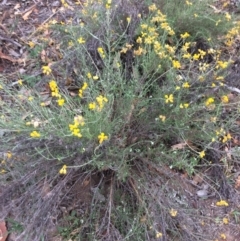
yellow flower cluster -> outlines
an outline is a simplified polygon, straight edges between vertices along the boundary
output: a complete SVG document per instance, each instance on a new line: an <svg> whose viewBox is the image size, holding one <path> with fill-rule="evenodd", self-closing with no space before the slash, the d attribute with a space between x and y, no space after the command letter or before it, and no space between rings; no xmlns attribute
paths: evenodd
<svg viewBox="0 0 240 241"><path fill-rule="evenodd" d="M59 106L63 106L65 102L65 101L61 96L59 93L59 90L57 84L55 80L51 80L49 83L49 87L51 91L51 95L54 97L57 97L58 98L57 102Z"/></svg>
<svg viewBox="0 0 240 241"><path fill-rule="evenodd" d="M233 28L229 30L225 37L225 43L228 47L232 46L235 42L235 39L238 39L235 37L239 36L240 30L240 21L236 22L236 23Z"/></svg>
<svg viewBox="0 0 240 241"><path fill-rule="evenodd" d="M223 128L218 129L220 130L216 130L216 135L219 140L223 143L225 143L230 140L232 139L232 137L230 133L225 131ZM215 139L214 137L212 141L215 141Z"/></svg>
<svg viewBox="0 0 240 241"><path fill-rule="evenodd" d="M80 116L76 116L74 119L74 120L73 124L69 124L69 128L72 133L73 136L76 136L80 138L82 137L82 135L80 131L80 127L79 129L80 126L84 126L85 124L83 116L79 115Z"/></svg>
<svg viewBox="0 0 240 241"><path fill-rule="evenodd" d="M228 62L218 61L217 60L217 64L216 69L220 69L219 68L223 69L227 68L229 63Z"/></svg>
<svg viewBox="0 0 240 241"><path fill-rule="evenodd" d="M180 69L181 67L181 65L179 61L175 60L172 61L173 68Z"/></svg>
<svg viewBox="0 0 240 241"><path fill-rule="evenodd" d="M163 122L165 122L166 118L167 117L163 115L159 115L159 119Z"/></svg>
<svg viewBox="0 0 240 241"><path fill-rule="evenodd" d="M79 97L82 98L83 98L83 92L87 89L88 85L85 81L83 84L83 85L79 90Z"/></svg>
<svg viewBox="0 0 240 241"><path fill-rule="evenodd" d="M205 102L205 105L208 106L209 106L214 103L214 98L213 97L209 97Z"/></svg>
<svg viewBox="0 0 240 241"><path fill-rule="evenodd" d="M31 137L35 138L39 138L41 136L39 132L35 131L32 131L30 134Z"/></svg>
<svg viewBox="0 0 240 241"><path fill-rule="evenodd" d="M100 56L104 59L106 56L103 48L102 47L98 47L97 49Z"/></svg>
<svg viewBox="0 0 240 241"><path fill-rule="evenodd" d="M199 157L202 158L205 156L205 151L204 150L200 152L199 153Z"/></svg>
<svg viewBox="0 0 240 241"><path fill-rule="evenodd" d="M157 8L155 4L153 4L149 6L149 10L154 13L153 14L149 23L148 24L144 23L140 25L141 29L141 35L137 38L136 42L140 45L133 51L135 56L139 56L146 53L146 50L143 48L147 45L152 45L153 48L155 53L160 57L158 58L164 59L162 58L171 59L173 55L174 56L176 49L176 48L167 44L162 45L159 40L159 36L163 34L169 35L173 35L175 34L173 30L170 26L167 21L167 17L159 10ZM160 28L155 27L157 22L159 24ZM123 50L127 51L127 47Z"/></svg>
<svg viewBox="0 0 240 241"><path fill-rule="evenodd" d="M87 78L89 79L98 80L99 78L97 75L93 76L92 75L89 71L87 74Z"/></svg>
<svg viewBox="0 0 240 241"><path fill-rule="evenodd" d="M216 205L219 206L229 206L228 202L224 200L221 200L217 202Z"/></svg>
<svg viewBox="0 0 240 241"><path fill-rule="evenodd" d="M59 174L66 175L67 173L67 166L65 165L64 164L60 170L59 169Z"/></svg>
<svg viewBox="0 0 240 241"><path fill-rule="evenodd" d="M126 53L126 52L132 49L133 45L131 44L126 43L124 47L123 46L120 52L121 53L127 54Z"/></svg>
<svg viewBox="0 0 240 241"><path fill-rule="evenodd" d="M48 75L52 72L51 68L47 65L48 66L43 66L42 68L42 72L47 75Z"/></svg>
<svg viewBox="0 0 240 241"><path fill-rule="evenodd" d="M101 132L98 136L99 144L103 144L101 143L108 139L108 137L109 136L105 135L105 133Z"/></svg>
<svg viewBox="0 0 240 241"><path fill-rule="evenodd" d="M229 99L227 95L223 95L221 98L222 103L226 104L227 103L229 102Z"/></svg>
<svg viewBox="0 0 240 241"><path fill-rule="evenodd" d="M169 94L171 95L165 95L165 103L173 103L174 101L174 99L173 94Z"/></svg>
<svg viewBox="0 0 240 241"><path fill-rule="evenodd" d="M110 9L112 1L113 0L107 0L106 6L105 4L106 9Z"/></svg>
<svg viewBox="0 0 240 241"><path fill-rule="evenodd" d="M170 209L170 211L169 212L172 217L176 217L178 212L178 211L174 209Z"/></svg>
<svg viewBox="0 0 240 241"><path fill-rule="evenodd" d="M79 44L84 44L85 43L85 39L83 37L79 37L78 40L77 40Z"/></svg>
<svg viewBox="0 0 240 241"><path fill-rule="evenodd" d="M189 103L186 103L182 104L181 102L180 107L181 109L185 108L185 109L189 107Z"/></svg>
<svg viewBox="0 0 240 241"><path fill-rule="evenodd" d="M105 96L101 95L100 94L97 98L96 96L96 102L93 102L89 103L89 109L91 110L98 109L96 110L101 111L103 108L106 102L107 104L108 100Z"/></svg>
<svg viewBox="0 0 240 241"><path fill-rule="evenodd" d="M184 34L180 34L180 37L183 39L187 38L191 35L189 33L185 32Z"/></svg>

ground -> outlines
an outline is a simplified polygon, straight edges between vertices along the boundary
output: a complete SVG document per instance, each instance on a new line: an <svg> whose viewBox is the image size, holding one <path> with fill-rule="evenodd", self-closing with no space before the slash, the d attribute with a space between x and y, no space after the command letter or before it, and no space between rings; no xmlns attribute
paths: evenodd
<svg viewBox="0 0 240 241"><path fill-rule="evenodd" d="M173 224L188 235L189 240L210 240L219 240L236 241L240 240L240 166L238 162L234 163L230 154L229 156L215 157L211 168L202 167L197 170L197 174L191 177L184 171L175 170L168 166L157 167L143 158L139 158L139 164L144 163L148 168L148 182L143 184L139 178L139 184L132 176L145 176L143 172L137 168L127 180L125 185L134 190L130 203L137 202L142 203L142 193L150 197L148 204L149 216L153 218L155 227L149 227L149 234L150 240L183 240L172 234L163 234L168 238L162 239L156 238L151 229L156 230L161 223L162 226L161 216L166 214L156 209L154 202L164 203L168 207L172 207ZM42 24L52 19L65 22L71 18L79 22L71 8L67 10L63 9L60 1L29 1L3 0L0 4L1 11L0 24L0 74L6 77L9 89L18 84L19 76L23 74L27 77L25 81L29 83L34 79L35 87L41 92L46 92L46 87L42 81L45 77L38 62L34 60L35 57L45 62L49 58L59 61L61 57L57 44L53 39L52 44L36 53L30 52L28 47L31 42L37 43L42 38L52 38L52 30L42 29ZM88 230L88 223L80 224L94 204L110 202L113 186L119 186L114 192L119 192L120 199L124 194L122 186L117 184L112 171L108 170L102 172L96 171L88 173L75 173L75 178L71 179L70 183L66 181L64 187L67 191L67 197L61 194L65 191L59 188L61 200L57 212L57 216L52 216L52 223L45 231L48 241L64 240L63 232L59 234L57 227L66 227L74 224L68 218L70 214L78 220L75 229L71 229L70 233L74 238L74 232L78 232L80 225L82 230ZM42 179L38 184L40 187L42 200L41 205L45 202L51 205L51 196L58 194L51 192L51 184L46 182ZM239 88L239 62L235 62L229 69L228 83L231 87ZM114 233L115 241L124 239L115 227L106 225L101 234L103 236L110 232ZM236 140L223 147L217 146L220 150L222 148L229 149L229 154L234 147L239 147L239 142ZM73 70L66 66L66 70L69 75L68 79L62 78L62 85L71 80ZM13 157L11 161L16 162L24 162L27 157L23 156ZM15 231L8 236L8 241L19 240ZM69 6L75 9L82 6L74 4L78 1L68 0ZM147 214L142 213L139 218L143 224L147 223ZM219 207L215 204L220 200L227 200L228 205ZM17 193L10 195L10 202L20 200ZM9 221L6 226L10 229L15 225ZM5 185L0 185L0 193L4 193ZM17 212L13 210L10 216L13 220ZM22 94L28 96L28 92L22 88ZM233 91L234 98L240 94ZM188 210L189 216L186 216L184 210ZM225 159L231 159L231 165ZM199 239L202 234L205 239ZM62 73L53 73L58 76ZM180 145L173 148L182 148ZM234 11L234 6L229 10ZM237 53L235 48L232 53ZM25 215L28 216L27 209ZM101 223L95 225L101 226Z"/></svg>

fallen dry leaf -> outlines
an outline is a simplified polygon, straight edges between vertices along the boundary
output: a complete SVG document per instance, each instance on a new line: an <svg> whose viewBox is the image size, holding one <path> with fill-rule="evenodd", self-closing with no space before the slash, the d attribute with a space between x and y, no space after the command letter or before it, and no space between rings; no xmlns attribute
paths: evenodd
<svg viewBox="0 0 240 241"><path fill-rule="evenodd" d="M236 189L240 187L240 175L239 175L235 182L235 187Z"/></svg>
<svg viewBox="0 0 240 241"><path fill-rule="evenodd" d="M6 223L3 221L1 221L0 224L0 241L5 241L8 235L7 228L6 227Z"/></svg>
<svg viewBox="0 0 240 241"><path fill-rule="evenodd" d="M9 61L14 63L17 62L18 62L18 60L13 58L9 56L4 54L0 51L0 59L4 59L9 60Z"/></svg>
<svg viewBox="0 0 240 241"><path fill-rule="evenodd" d="M28 18L32 12L33 10L32 8L31 10L27 12L22 16L23 20L26 20L24 21L28 20Z"/></svg>
<svg viewBox="0 0 240 241"><path fill-rule="evenodd" d="M25 19L25 21L29 19L28 18L33 11L36 7L36 4L33 5L25 11L22 13L22 17L24 21Z"/></svg>
<svg viewBox="0 0 240 241"><path fill-rule="evenodd" d="M187 142L183 142L185 143L179 143L171 146L172 149L175 150L185 149L186 145L187 147Z"/></svg>
<svg viewBox="0 0 240 241"><path fill-rule="evenodd" d="M90 183L90 179L87 179L83 181L82 186L85 187Z"/></svg>
<svg viewBox="0 0 240 241"><path fill-rule="evenodd" d="M20 8L21 6L18 2L14 7L13 9L16 10Z"/></svg>
<svg viewBox="0 0 240 241"><path fill-rule="evenodd" d="M203 180L203 179L202 175L198 174L196 174L193 178L192 182L196 185L202 184Z"/></svg>
<svg viewBox="0 0 240 241"><path fill-rule="evenodd" d="M45 180L41 190L41 194L42 198L48 197L51 189L50 188L49 182L48 184Z"/></svg>

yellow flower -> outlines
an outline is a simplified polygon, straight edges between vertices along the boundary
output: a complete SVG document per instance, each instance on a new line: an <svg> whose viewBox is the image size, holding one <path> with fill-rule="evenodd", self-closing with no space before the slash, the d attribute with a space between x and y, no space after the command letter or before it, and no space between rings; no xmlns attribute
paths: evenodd
<svg viewBox="0 0 240 241"><path fill-rule="evenodd" d="M202 158L205 156L205 151L204 150L200 152L199 153L199 157Z"/></svg>
<svg viewBox="0 0 240 241"><path fill-rule="evenodd" d="M172 217L176 217L178 212L178 211L174 209L170 209L170 211L169 212Z"/></svg>
<svg viewBox="0 0 240 241"><path fill-rule="evenodd" d="M163 236L161 232L156 232L156 237L157 239L162 237Z"/></svg>
<svg viewBox="0 0 240 241"><path fill-rule="evenodd" d="M146 24L142 24L140 25L142 29L147 29L148 27L148 25Z"/></svg>
<svg viewBox="0 0 240 241"><path fill-rule="evenodd" d="M168 51L170 54L174 54L175 52L175 48L167 44L166 43L164 47L168 50ZM178 62L179 64L179 65L181 64L177 61L175 61L175 63ZM181 67L180 65L179 69Z"/></svg>
<svg viewBox="0 0 240 241"><path fill-rule="evenodd" d="M9 160L12 156L12 154L9 150L6 154L6 155Z"/></svg>
<svg viewBox="0 0 240 241"><path fill-rule="evenodd" d="M88 85L87 82L84 82L82 88L81 89L83 90L87 89Z"/></svg>
<svg viewBox="0 0 240 241"><path fill-rule="evenodd" d="M165 122L166 118L167 117L163 115L159 115L159 119L163 120L161 121L164 122Z"/></svg>
<svg viewBox="0 0 240 241"><path fill-rule="evenodd" d="M229 101L229 99L227 95L225 95L221 97L222 104L223 103L228 103Z"/></svg>
<svg viewBox="0 0 240 241"><path fill-rule="evenodd" d="M77 38L79 39L77 40L79 44L84 44L85 43L85 39L84 41L83 37L79 37L81 38Z"/></svg>
<svg viewBox="0 0 240 241"><path fill-rule="evenodd" d="M55 90L51 93L53 97L61 98L59 97L61 97L59 93L58 89Z"/></svg>
<svg viewBox="0 0 240 241"><path fill-rule="evenodd" d="M185 33L180 35L182 39L184 39L190 36L190 34L186 32Z"/></svg>
<svg viewBox="0 0 240 241"><path fill-rule="evenodd" d="M81 132L80 134L80 129L78 128L74 129L73 129L72 133L73 135L78 137L81 138L82 136Z"/></svg>
<svg viewBox="0 0 240 241"><path fill-rule="evenodd" d="M199 82L200 80L202 83L205 79L205 77L201 75L198 77Z"/></svg>
<svg viewBox="0 0 240 241"><path fill-rule="evenodd" d="M227 20L228 21L232 20L231 19L231 15L227 12L225 15L225 17Z"/></svg>
<svg viewBox="0 0 240 241"><path fill-rule="evenodd" d="M94 81L95 80L98 80L100 78L96 75L92 77Z"/></svg>
<svg viewBox="0 0 240 241"><path fill-rule="evenodd" d="M130 23L131 19L132 18L128 17L126 18L128 25Z"/></svg>
<svg viewBox="0 0 240 241"><path fill-rule="evenodd" d="M29 41L28 44L30 48L33 48L35 45L35 43L31 41Z"/></svg>
<svg viewBox="0 0 240 241"><path fill-rule="evenodd" d="M99 47L97 48L98 52L102 58L105 58L105 54L103 48L101 47Z"/></svg>
<svg viewBox="0 0 240 241"><path fill-rule="evenodd" d="M110 9L112 1L113 0L108 0L105 6L107 8L105 9Z"/></svg>
<svg viewBox="0 0 240 241"><path fill-rule="evenodd" d="M181 69L181 65L179 61L175 60L172 61L173 68L179 69L180 67Z"/></svg>
<svg viewBox="0 0 240 241"><path fill-rule="evenodd" d="M182 104L181 102L180 107L181 108L188 108L189 106L189 104L187 103Z"/></svg>
<svg viewBox="0 0 240 241"><path fill-rule="evenodd" d="M226 235L222 233L220 236L221 238L225 240L226 239Z"/></svg>
<svg viewBox="0 0 240 241"><path fill-rule="evenodd" d="M6 170L2 169L1 169L0 173L3 174L7 172Z"/></svg>
<svg viewBox="0 0 240 241"><path fill-rule="evenodd" d="M90 102L88 106L90 110L92 110L96 109L96 103L95 102L91 102L91 104Z"/></svg>
<svg viewBox="0 0 240 241"><path fill-rule="evenodd" d="M182 88L180 86L176 86L175 90L180 90Z"/></svg>
<svg viewBox="0 0 240 241"><path fill-rule="evenodd" d="M157 9L156 5L154 4L153 4L148 7L149 9L149 11L156 11Z"/></svg>
<svg viewBox="0 0 240 241"><path fill-rule="evenodd" d="M190 88L190 86L188 82L184 82L186 83L183 83L182 87L185 88Z"/></svg>
<svg viewBox="0 0 240 241"><path fill-rule="evenodd" d="M52 92L55 91L58 87L56 81L52 80L49 82L49 86Z"/></svg>
<svg viewBox="0 0 240 241"><path fill-rule="evenodd" d="M224 77L222 76L218 76L214 79L222 81L223 79L224 81Z"/></svg>
<svg viewBox="0 0 240 241"><path fill-rule="evenodd" d="M173 94L169 94L171 95L165 95L165 102L168 103L170 102L171 103L175 102L174 101L174 99Z"/></svg>
<svg viewBox="0 0 240 241"><path fill-rule="evenodd" d="M87 74L87 78L91 79L92 77L91 73L89 71Z"/></svg>
<svg viewBox="0 0 240 241"><path fill-rule="evenodd" d="M198 60L200 58L200 54L194 54L193 57L194 60Z"/></svg>
<svg viewBox="0 0 240 241"><path fill-rule="evenodd" d="M208 106L212 104L213 102L214 104L214 98L211 97L207 99L205 103L206 106Z"/></svg>
<svg viewBox="0 0 240 241"><path fill-rule="evenodd" d="M192 2L186 1L187 6L188 5L192 5Z"/></svg>
<svg viewBox="0 0 240 241"><path fill-rule="evenodd" d="M83 98L83 90L81 89L79 89L79 97L82 98Z"/></svg>
<svg viewBox="0 0 240 241"><path fill-rule="evenodd" d="M47 75L48 75L52 72L51 68L47 65L48 66L43 66L42 68L42 72Z"/></svg>
<svg viewBox="0 0 240 241"><path fill-rule="evenodd" d="M190 47L191 42L190 44L190 42L186 42L183 46L182 49L184 52L188 52L187 51Z"/></svg>
<svg viewBox="0 0 240 241"><path fill-rule="evenodd" d="M85 124L83 116L79 115L75 117L74 118L74 123L78 125L84 126Z"/></svg>
<svg viewBox="0 0 240 241"><path fill-rule="evenodd" d="M58 99L57 101L59 106L63 106L65 101L65 100L61 98L62 99Z"/></svg>
<svg viewBox="0 0 240 241"><path fill-rule="evenodd" d="M198 49L198 51L200 55L201 59L203 59L203 58L206 54L206 52L200 49Z"/></svg>
<svg viewBox="0 0 240 241"><path fill-rule="evenodd" d="M224 200L221 200L217 202L216 205L219 206L229 206L228 202Z"/></svg>
<svg viewBox="0 0 240 241"><path fill-rule="evenodd" d="M104 141L108 139L108 136L106 135L102 132L98 135L99 144L100 144Z"/></svg>
<svg viewBox="0 0 240 241"><path fill-rule="evenodd" d="M134 55L139 56L143 53L143 48L139 47L138 50L134 50Z"/></svg>
<svg viewBox="0 0 240 241"><path fill-rule="evenodd" d="M218 61L217 60L217 64L216 68L218 69L219 67L223 69L227 68L228 64L228 62Z"/></svg>
<svg viewBox="0 0 240 241"><path fill-rule="evenodd" d="M41 136L39 132L35 131L32 131L30 134L31 137L35 138L39 138Z"/></svg>
<svg viewBox="0 0 240 241"><path fill-rule="evenodd" d="M32 101L34 99L33 96L31 96L27 98L29 99L27 100Z"/></svg>
<svg viewBox="0 0 240 241"><path fill-rule="evenodd" d="M23 85L23 81L20 79L19 78L18 83L19 85Z"/></svg>
<svg viewBox="0 0 240 241"><path fill-rule="evenodd" d="M222 142L223 143L227 142L228 140L232 140L230 139L232 138L230 133L229 133L223 137Z"/></svg>
<svg viewBox="0 0 240 241"><path fill-rule="evenodd" d="M97 98L96 96L96 100L99 106L100 110L103 108L104 104L104 102L108 102L108 99L105 97L101 95L100 94Z"/></svg>
<svg viewBox="0 0 240 241"><path fill-rule="evenodd" d="M136 41L137 43L141 44L142 42L142 38L140 37L138 37Z"/></svg>
<svg viewBox="0 0 240 241"><path fill-rule="evenodd" d="M218 20L215 25L218 26L218 25L221 21L222 20Z"/></svg>
<svg viewBox="0 0 240 241"><path fill-rule="evenodd" d="M68 46L70 47L74 46L74 44L72 40L68 42Z"/></svg>
<svg viewBox="0 0 240 241"><path fill-rule="evenodd" d="M191 54L189 53L185 53L187 54L183 54L183 58L190 59L191 58Z"/></svg>
<svg viewBox="0 0 240 241"><path fill-rule="evenodd" d="M223 222L224 224L228 224L229 223L229 219L225 217L224 219L223 217Z"/></svg>
<svg viewBox="0 0 240 241"><path fill-rule="evenodd" d="M65 165L64 164L60 170L59 169L59 174L65 175L66 173L67 175L67 166Z"/></svg>

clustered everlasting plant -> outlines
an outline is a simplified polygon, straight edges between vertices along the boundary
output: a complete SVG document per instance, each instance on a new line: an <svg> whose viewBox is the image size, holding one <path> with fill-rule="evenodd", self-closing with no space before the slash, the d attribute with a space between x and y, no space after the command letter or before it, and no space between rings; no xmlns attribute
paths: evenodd
<svg viewBox="0 0 240 241"><path fill-rule="evenodd" d="M42 63L42 73L46 81L46 90L43 94L21 82L17 88L8 89L5 78L1 79L1 92L6 98L1 102L2 115L0 121L0 128L6 132L5 144L9 144L8 150L14 152L25 144L30 155L34 157L40 156L55 163L55 175L61 178L71 174L71 170L99 171L104 170L112 170L120 181L127 181L140 159L147 159L154 165L163 165L182 170L190 175L194 174L198 166L209 165L211 160L207 156L208 151L233 139L233 123L229 118L222 118L222 113L229 108L236 109L240 107L231 101L231 96L224 82L226 70L233 61L215 45L218 35L224 33L226 26L231 26L231 17L228 13L203 15L198 14L195 2L181 1L183 10L181 21L177 22L174 15L172 15L167 2L163 5L149 4L147 13L125 16L125 19L117 19L120 3L108 0L106 1L86 1L81 11L81 21L78 25L72 24L58 26L52 22L50 26L56 35L63 36L59 44L61 59L56 63ZM71 65L76 77L69 86L55 72L61 73L67 63ZM228 47L234 43L234 36L239 34L240 24L236 23L223 40ZM188 22L189 29L180 33L189 17L198 24L205 21L199 33L194 25ZM215 36L207 36L204 40L204 34L211 32L211 26L216 26ZM173 218L177 216L178 211L172 208L169 212ZM132 24L137 26L133 33L129 33ZM162 232L156 230L156 238L162 237ZM228 205L222 200L215 205ZM68 4L62 0L63 7L68 8ZM30 49L35 46L29 43ZM173 148L180 144L180 148Z"/></svg>

